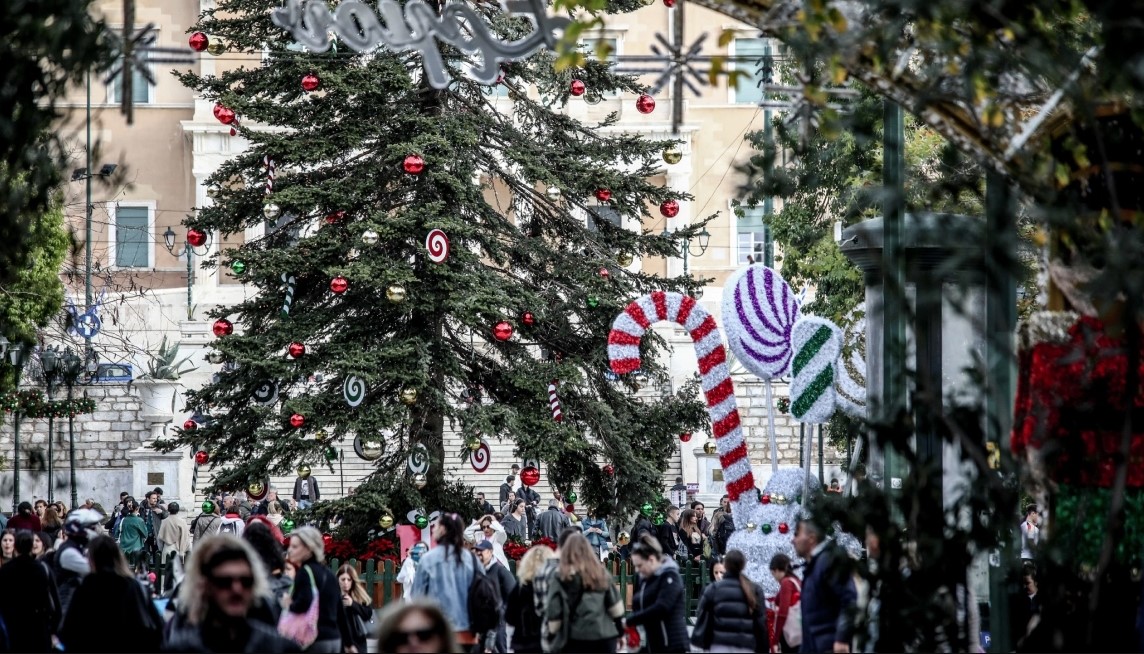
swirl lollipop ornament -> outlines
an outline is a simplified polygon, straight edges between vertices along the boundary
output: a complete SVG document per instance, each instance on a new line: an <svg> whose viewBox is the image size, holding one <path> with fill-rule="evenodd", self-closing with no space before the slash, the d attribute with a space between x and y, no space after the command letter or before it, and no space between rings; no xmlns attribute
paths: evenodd
<svg viewBox="0 0 1144 654"><path fill-rule="evenodd" d="M425 474L429 471L430 465L428 448L423 443L418 443L411 448L407 464L409 472L414 475Z"/></svg>
<svg viewBox="0 0 1144 654"><path fill-rule="evenodd" d="M433 229L428 234L426 238L425 245L428 252L428 257L431 262L437 264L444 263L448 258L450 250L448 237L444 231L440 229Z"/></svg>
<svg viewBox="0 0 1144 654"><path fill-rule="evenodd" d="M364 401L367 391L367 387L365 382L362 378L355 375L350 375L345 380L343 386L343 396L347 403L351 407L357 407Z"/></svg>
<svg viewBox="0 0 1144 654"><path fill-rule="evenodd" d="M746 524L746 519L759 505L754 489L754 479L742 431L736 399L720 331L714 319L694 298L677 293L657 291L634 300L614 320L608 341L608 354L612 371L619 374L629 373L640 368L639 344L647 329L655 323L666 321L681 325L691 335L697 355L701 380L729 498L732 503L734 520Z"/></svg>
<svg viewBox="0 0 1144 654"><path fill-rule="evenodd" d="M471 451L469 456L471 465L475 472L480 473L486 472L491 462L491 449L487 440L481 437L479 447L475 450Z"/></svg>

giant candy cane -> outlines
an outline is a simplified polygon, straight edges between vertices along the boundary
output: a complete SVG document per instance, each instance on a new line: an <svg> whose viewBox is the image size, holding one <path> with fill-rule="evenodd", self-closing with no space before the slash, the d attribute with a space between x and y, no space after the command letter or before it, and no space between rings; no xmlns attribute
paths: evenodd
<svg viewBox="0 0 1144 654"><path fill-rule="evenodd" d="M720 331L714 319L694 298L677 293L657 291L636 299L615 319L609 337L608 351L611 368L615 373L624 374L640 368L639 344L645 332L652 324L663 321L679 324L690 333L698 357L699 371L726 486L726 491L737 512L749 513L751 506L758 506L757 497L753 491L755 483L741 427L736 399Z"/></svg>

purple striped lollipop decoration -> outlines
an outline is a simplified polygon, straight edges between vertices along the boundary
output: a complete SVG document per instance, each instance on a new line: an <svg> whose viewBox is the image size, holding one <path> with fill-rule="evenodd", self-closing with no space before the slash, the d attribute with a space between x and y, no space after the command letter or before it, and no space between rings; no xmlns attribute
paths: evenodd
<svg viewBox="0 0 1144 654"><path fill-rule="evenodd" d="M799 304L792 289L777 272L761 264L756 264L736 272L727 280L723 301L722 316L730 347L738 360L751 372L764 380L780 377L788 371L792 358L791 329L800 316Z"/></svg>

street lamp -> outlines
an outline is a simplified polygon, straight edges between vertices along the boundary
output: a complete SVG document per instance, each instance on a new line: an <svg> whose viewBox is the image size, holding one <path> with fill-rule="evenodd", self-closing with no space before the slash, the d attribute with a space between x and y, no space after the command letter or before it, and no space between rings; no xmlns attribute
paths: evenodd
<svg viewBox="0 0 1144 654"><path fill-rule="evenodd" d="M74 412L72 407L73 393L73 388L83 368L81 359L69 346L63 354L62 363L62 376L67 388L68 412L69 451L71 498L70 506L74 507L78 506L74 435Z"/></svg>
<svg viewBox="0 0 1144 654"><path fill-rule="evenodd" d="M693 236L680 235L680 230L671 231L665 227L662 236L673 239L678 238L682 240L683 275L687 277L689 268L688 263L689 254L696 257L703 255L709 246L711 235L705 227L697 234ZM692 250L692 242L693 238L698 246L698 251Z"/></svg>
<svg viewBox="0 0 1144 654"><path fill-rule="evenodd" d="M13 435L14 439L13 468L13 492L14 514L20 502L20 429L22 418L22 412L18 403L16 408L13 412ZM29 351L28 345L22 343L16 343L9 349L7 339L0 335L0 353L6 351L11 364L15 369L16 373L15 386L18 393L19 390L23 366Z"/></svg>
<svg viewBox="0 0 1144 654"><path fill-rule="evenodd" d="M59 351L54 345L42 350L40 354L41 367L43 371L46 386L48 403L52 402L54 384L61 372L60 368L61 364ZM54 415L48 411L48 452L47 456L48 478L48 503L54 502Z"/></svg>
<svg viewBox="0 0 1144 654"><path fill-rule="evenodd" d="M197 253L204 256L210 247L209 235L207 240L202 246L202 252L198 252L192 244L188 240L184 240L181 248L176 249L175 244L176 234L169 225L163 235L166 248L172 255L179 256L187 256L187 303L188 319L191 319L192 303L193 275L193 255Z"/></svg>

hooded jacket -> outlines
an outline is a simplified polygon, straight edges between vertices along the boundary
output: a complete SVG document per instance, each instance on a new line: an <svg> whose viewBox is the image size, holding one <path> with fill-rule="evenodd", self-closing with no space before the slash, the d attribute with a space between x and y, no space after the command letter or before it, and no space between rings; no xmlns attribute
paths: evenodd
<svg viewBox="0 0 1144 654"><path fill-rule="evenodd" d="M648 578L637 577L632 596L632 611L625 620L629 626L644 625L647 636L648 652L688 652L688 638L683 582L678 565L673 558L665 556L657 570Z"/></svg>
<svg viewBox="0 0 1144 654"><path fill-rule="evenodd" d="M237 513L237 507L230 512L223 516L219 524L218 533L231 534L241 539L245 528L245 524L241 517Z"/></svg>

